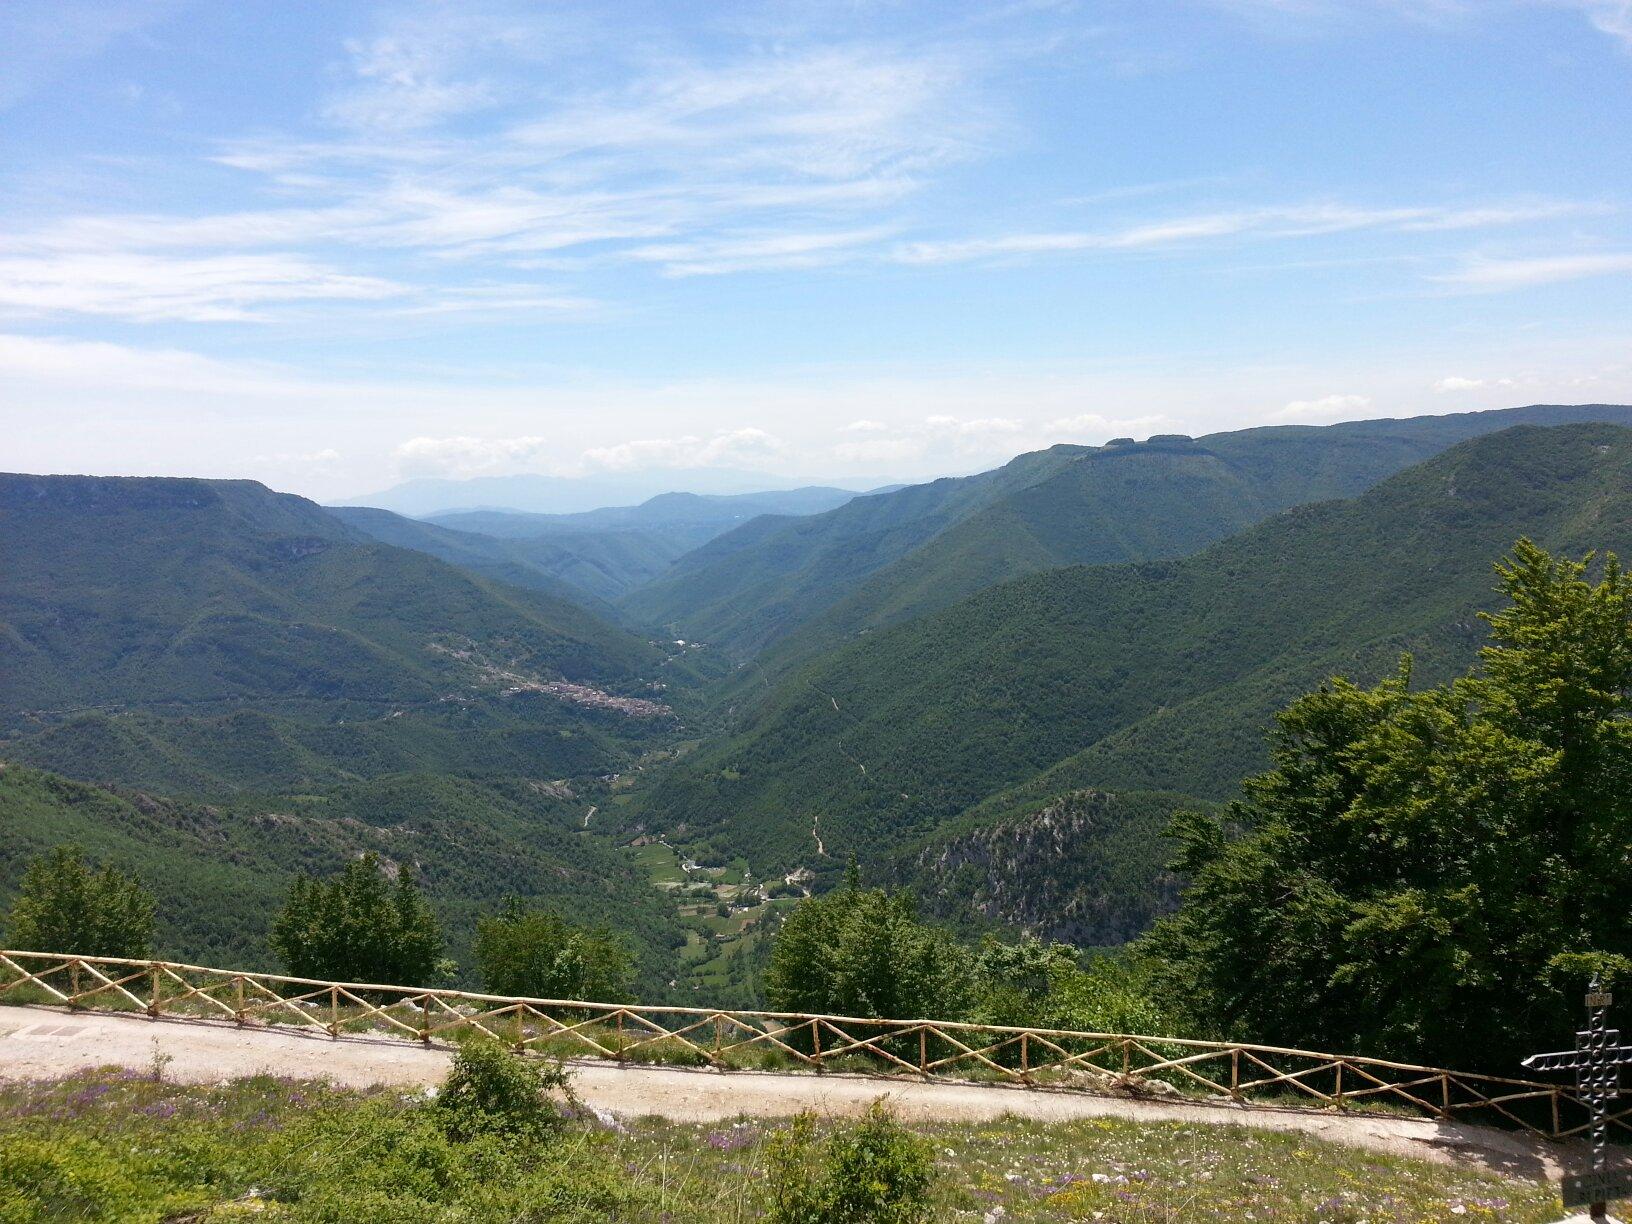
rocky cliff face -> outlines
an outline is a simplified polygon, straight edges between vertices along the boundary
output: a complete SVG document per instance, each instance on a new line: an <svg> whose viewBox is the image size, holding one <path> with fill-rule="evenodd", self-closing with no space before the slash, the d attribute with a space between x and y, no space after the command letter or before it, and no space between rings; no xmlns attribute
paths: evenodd
<svg viewBox="0 0 1632 1224"><path fill-rule="evenodd" d="M986 918L1022 928L1038 936L1085 946L1117 945L1136 936L1177 903L1178 881L1165 867L1168 848L1160 832L1174 809L1185 804L1182 796L1120 795L1086 790L1063 795L1037 810L950 836L918 852L907 874L930 908L943 914L967 907Z"/></svg>

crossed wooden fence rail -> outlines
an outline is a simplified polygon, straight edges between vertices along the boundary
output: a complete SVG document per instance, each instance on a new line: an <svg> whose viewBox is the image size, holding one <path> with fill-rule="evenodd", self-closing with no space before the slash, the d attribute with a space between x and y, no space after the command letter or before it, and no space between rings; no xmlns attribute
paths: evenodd
<svg viewBox="0 0 1632 1224"><path fill-rule="evenodd" d="M1249 1044L927 1020L882 1020L838 1016L525 998L381 984L342 983L158 961L0 950L0 1002L41 1001L63 1005L261 1024L287 1024L338 1036L374 1027L426 1043L476 1031L518 1050L633 1062L676 1060L734 1070L759 1057L798 1067L946 1078L970 1075L1032 1087L1140 1094L1161 1083L1192 1097L1248 1104L1344 1109L1382 1104L1442 1119L1495 1120L1553 1140L1582 1135L1590 1125L1589 1111L1569 1086L1356 1057ZM1612 1127L1632 1135L1631 1107L1610 1116Z"/></svg>

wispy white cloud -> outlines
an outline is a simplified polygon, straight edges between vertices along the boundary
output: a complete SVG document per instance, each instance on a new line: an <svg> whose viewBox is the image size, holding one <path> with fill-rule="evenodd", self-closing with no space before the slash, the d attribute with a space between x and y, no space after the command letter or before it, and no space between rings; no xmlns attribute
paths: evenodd
<svg viewBox="0 0 1632 1224"><path fill-rule="evenodd" d="M1214 240L1296 238L1365 230L1407 232L1453 231L1508 226L1604 211L1602 205L1564 201L1541 201L1501 205L1366 207L1329 203L1270 207L1175 217L1107 230L1013 234L933 242L902 243L894 250L894 257L904 263L946 263L985 259L1085 252L1130 252L1188 247Z"/></svg>
<svg viewBox="0 0 1632 1224"><path fill-rule="evenodd" d="M111 313L134 319L245 320L269 302L405 295L458 279L460 266L481 266L490 282L544 265L566 273L622 261L682 276L816 267L857 258L894 232L879 216L947 166L978 154L995 127L979 83L980 57L955 45L764 43L727 56L623 47L611 25L594 33L600 75L592 86L574 84L574 74L539 70L561 55L565 18L476 4L410 4L386 20L376 35L349 43L345 77L322 113L340 130L332 137L260 135L222 148L218 161L253 176L291 201L287 207L199 214L80 215L7 232L0 253L47 256L63 270L12 264L10 303L43 313ZM393 267L401 287L351 268L374 265L371 251L423 252L440 263ZM440 296L439 309L480 295L466 286ZM517 293L517 312L539 308L537 295Z"/></svg>
<svg viewBox="0 0 1632 1224"><path fill-rule="evenodd" d="M100 53L107 45L151 26L178 8L182 0L54 0L50 5L0 4L0 107L5 107L38 90L75 63Z"/></svg>
<svg viewBox="0 0 1632 1224"><path fill-rule="evenodd" d="M1492 378L1471 378L1460 376L1449 376L1436 380L1433 384L1433 390L1437 393L1454 393L1486 389L1507 389L1517 385L1516 380L1508 377Z"/></svg>
<svg viewBox="0 0 1632 1224"><path fill-rule="evenodd" d="M1593 277L1632 274L1632 252L1595 252L1582 254L1505 258L1481 256L1472 257L1455 270L1435 278L1440 282L1456 288L1476 292L1501 292Z"/></svg>
<svg viewBox="0 0 1632 1224"><path fill-rule="evenodd" d="M421 436L408 439L394 447L393 456L405 476L465 478L489 473L502 468L531 462L550 445L550 439L540 436L497 438L458 435L441 437Z"/></svg>
<svg viewBox="0 0 1632 1224"><path fill-rule="evenodd" d="M785 449L784 441L767 431L752 426L717 432L709 437L688 436L632 440L612 446L586 449L580 460L587 468L612 471L626 471L650 468L686 468L728 466L761 463L776 456Z"/></svg>
<svg viewBox="0 0 1632 1224"><path fill-rule="evenodd" d="M1542 0L1555 6L1579 10L1595 28L1632 46L1632 0Z"/></svg>
<svg viewBox="0 0 1632 1224"><path fill-rule="evenodd" d="M183 320L198 322L244 321L254 318L256 309L271 303L378 300L401 296L405 288L385 279L344 273L297 255L241 254L188 258L113 253L0 258L0 311L37 315L71 313L117 317L140 321Z"/></svg>
<svg viewBox="0 0 1632 1224"><path fill-rule="evenodd" d="M1044 430L1051 440L1070 441L1103 441L1116 434L1153 429L1168 423L1168 417L1158 414L1115 419L1098 413L1079 413L1054 419L1045 423Z"/></svg>
<svg viewBox="0 0 1632 1224"><path fill-rule="evenodd" d="M673 276L719 275L738 272L821 267L857 258L892 232L886 228L876 228L850 231L807 233L775 233L751 236L733 235L701 241L638 247L627 253L629 259L660 264L665 274Z"/></svg>
<svg viewBox="0 0 1632 1224"><path fill-rule="evenodd" d="M1292 401L1273 414L1276 420L1298 422L1328 422L1346 418L1362 417L1372 411L1373 401L1369 396L1355 394L1331 394L1316 399Z"/></svg>
<svg viewBox="0 0 1632 1224"><path fill-rule="evenodd" d="M870 464L938 459L963 463L997 458L1062 442L1097 443L1116 435L1163 424L1169 419L1157 413L1119 419L1096 413L1078 413L1053 417L1039 424L1019 417L963 417L940 413L895 426L872 420L856 421L839 432L853 436L833 447L835 457L844 462Z"/></svg>
<svg viewBox="0 0 1632 1224"><path fill-rule="evenodd" d="M1284 31L1343 31L1371 19L1392 19L1439 25L1448 25L1524 9L1551 8L1578 11L1595 29L1632 45L1632 3L1627 0L1205 0L1211 7L1235 14L1263 28Z"/></svg>
<svg viewBox="0 0 1632 1224"><path fill-rule="evenodd" d="M455 436L418 436L397 444L392 454L403 476L461 478L528 470L575 476L590 472L627 472L643 470L754 466L776 458L785 448L785 442L769 432L755 427L743 427L699 435L637 439L606 446L574 448L568 436L525 435L509 437Z"/></svg>

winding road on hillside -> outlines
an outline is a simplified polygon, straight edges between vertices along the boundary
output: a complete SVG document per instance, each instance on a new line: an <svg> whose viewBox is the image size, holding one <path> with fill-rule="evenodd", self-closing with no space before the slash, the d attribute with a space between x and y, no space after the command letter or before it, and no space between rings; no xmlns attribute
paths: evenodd
<svg viewBox="0 0 1632 1224"><path fill-rule="evenodd" d="M1573 1148L1481 1126L1376 1114L1337 1115L1309 1110L1235 1106L1173 1100L1143 1100L997 1085L890 1080L851 1074L773 1073L612 1064L595 1059L572 1062L575 1090L596 1112L630 1118L654 1115L677 1121L704 1122L747 1116L789 1116L805 1110L834 1115L861 1113L879 1096L887 1096L902 1118L923 1122L976 1122L1008 1115L1049 1122L1098 1117L1241 1126L1298 1133L1396 1156L1483 1167L1506 1175L1530 1178L1554 1177ZM336 1038L278 1027L238 1027L229 1021L191 1020L31 1006L0 1008L0 1080L52 1078L83 1068L112 1065L141 1069L163 1060L166 1075L183 1082L209 1082L262 1073L326 1079L351 1086L435 1086L447 1072L451 1051L387 1037L351 1036Z"/></svg>

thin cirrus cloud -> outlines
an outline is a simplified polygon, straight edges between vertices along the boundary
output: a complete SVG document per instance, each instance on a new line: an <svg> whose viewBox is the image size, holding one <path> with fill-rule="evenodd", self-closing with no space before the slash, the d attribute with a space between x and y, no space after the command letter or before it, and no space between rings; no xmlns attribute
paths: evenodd
<svg viewBox="0 0 1632 1224"><path fill-rule="evenodd" d="M941 167L974 155L990 123L962 60L948 52L849 46L750 52L723 64L666 59L625 64L618 84L558 94L464 75L474 63L525 64L546 56L547 31L437 6L350 47L352 79L322 112L338 130L326 138L258 138L225 147L214 159L290 199L290 206L197 214L82 215L13 230L0 244L0 305L44 315L112 315L139 321L238 322L272 316L286 303L371 298L435 299L441 311L480 295L458 281L473 268L492 278L542 266L569 272L620 262L685 276L817 267L853 258L894 231L886 226L845 224L904 199ZM392 249L428 256L437 263L392 264L394 282L351 267ZM518 312L580 303L585 294L533 291L512 303ZM460 121L492 106L502 113L474 130L455 130Z"/></svg>
<svg viewBox="0 0 1632 1224"><path fill-rule="evenodd" d="M1632 274L1632 252L1599 252L1593 253L1510 258L1472 257L1454 271L1435 278L1439 282L1452 288L1473 292L1503 292L1595 277Z"/></svg>
<svg viewBox="0 0 1632 1224"><path fill-rule="evenodd" d="M374 33L346 43L338 80L318 109L326 128L224 141L213 160L240 172L258 199L274 191L289 205L189 214L83 215L12 230L0 243L0 310L33 315L220 324L263 321L361 305L388 315L504 314L549 319L592 314L601 296L578 285L609 266L651 269L664 278L694 278L865 265L997 263L1067 256L1195 252L1211 245L1369 231L1402 235L1514 227L1604 211L1597 205L1558 200L1374 207L1337 202L1293 203L1129 220L1101 227L916 238L900 207L958 166L990 157L1017 133L994 83L1010 64L1052 43L1021 38L870 40L816 42L794 38L707 52L630 43L594 15L473 5L404 5L383 14ZM1615 27L1613 5L1581 5L1606 30ZM600 70L592 85L566 69L589 57ZM1266 7L1317 9L1315 1L1281 0ZM560 284L530 283L540 269Z"/></svg>
<svg viewBox="0 0 1632 1224"><path fill-rule="evenodd" d="M23 314L79 314L122 317L142 321L183 320L199 322L247 321L266 304L305 301L375 301L401 296L405 288L386 279L344 273L296 255L235 254L192 258L162 258L126 253L85 253L47 257L0 257L0 310Z"/></svg>
<svg viewBox="0 0 1632 1224"><path fill-rule="evenodd" d="M995 157L1024 132L1002 95L1006 72L1051 41L993 35L820 40L808 34L710 49L627 40L601 15L474 3L393 6L369 35L349 41L312 129L223 139L211 160L239 172L248 207L201 212L81 215L11 226L0 240L0 310L13 316L227 324L374 312L387 316L476 314L564 320L594 313L603 295L588 284L605 268L642 269L675 280L834 268L987 264L1140 254L1182 258L1232 244L1363 233L1404 237L1529 226L1608 211L1597 202L1533 199L1372 206L1336 200L1278 203L971 235L920 204L956 168ZM1582 255L1539 260L1471 260L1438 279L1460 290L1495 291L1626 270L1622 256ZM1624 0L1560 0L1612 35L1632 27ZM1241 0L1234 6L1293 15L1369 7L1365 0ZM1432 0L1376 0L1378 10L1471 8ZM1042 4L1003 24L1046 19ZM592 81L569 69L589 60L597 66Z"/></svg>
<svg viewBox="0 0 1632 1224"><path fill-rule="evenodd" d="M758 463L778 456L787 445L773 433L754 427L740 427L705 436L691 435L639 439L570 453L564 450L559 439L535 435L510 437L448 436L417 436L399 444L392 455L403 474L412 477L467 478L495 473L544 468L558 475L579 475L589 471L625 472L656 468L696 468Z"/></svg>
<svg viewBox="0 0 1632 1224"><path fill-rule="evenodd" d="M910 264L933 264L1082 252L1132 252L1192 246L1214 240L1244 238L1296 238L1369 230L1409 233L1445 232L1515 225L1605 211L1598 205L1565 201L1542 201L1525 203L1463 207L1414 206L1369 208L1335 204L1299 205L1182 216L1107 230L1012 234L935 242L902 243L892 253L897 261Z"/></svg>

